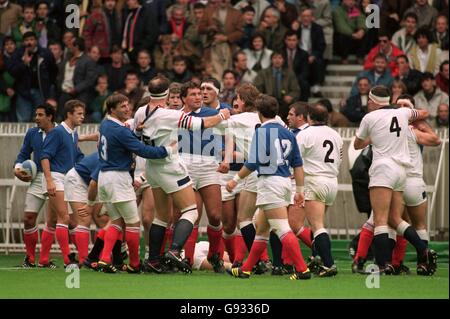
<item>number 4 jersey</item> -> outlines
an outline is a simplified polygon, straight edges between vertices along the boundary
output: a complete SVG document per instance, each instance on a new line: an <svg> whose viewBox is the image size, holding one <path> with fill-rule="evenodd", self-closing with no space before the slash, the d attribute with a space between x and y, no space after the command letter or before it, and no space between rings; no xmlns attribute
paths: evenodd
<svg viewBox="0 0 450 319"><path fill-rule="evenodd" d="M325 125L312 125L297 134L296 138L304 164L303 168L305 175L320 176L335 178L338 176L340 166L342 159L343 145L343 141L340 135L333 129Z"/></svg>
<svg viewBox="0 0 450 319"><path fill-rule="evenodd" d="M370 137L373 148L373 162L382 159L391 159L400 166L411 167L411 161L408 146L408 141L407 137L409 128L409 123L417 119L418 114L417 110L406 108L393 109L392 107L384 107L366 114L362 121L356 135L359 139L364 140Z"/></svg>

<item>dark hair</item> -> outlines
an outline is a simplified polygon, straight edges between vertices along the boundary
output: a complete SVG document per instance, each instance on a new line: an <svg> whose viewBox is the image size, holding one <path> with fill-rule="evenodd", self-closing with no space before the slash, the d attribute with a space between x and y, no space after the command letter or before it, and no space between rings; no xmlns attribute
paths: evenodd
<svg viewBox="0 0 450 319"><path fill-rule="evenodd" d="M36 111L38 109L44 109L46 116L51 116L51 121L53 122L55 121L55 117L56 111L54 107L50 104L49 103L46 103L39 105L36 107Z"/></svg>
<svg viewBox="0 0 450 319"><path fill-rule="evenodd" d="M331 101L328 99L322 99L318 101L315 103L321 105L325 107L330 114L333 110L333 107Z"/></svg>
<svg viewBox="0 0 450 319"><path fill-rule="evenodd" d="M432 37L431 32L428 28L429 27L424 26L422 27L420 27L416 32L414 36L415 41L417 42L420 36L425 37L429 40L427 41L430 42L432 41Z"/></svg>
<svg viewBox="0 0 450 319"><path fill-rule="evenodd" d="M150 94L159 94L163 93L169 89L170 82L168 78L161 74L158 74L149 81L148 86L148 90Z"/></svg>
<svg viewBox="0 0 450 319"><path fill-rule="evenodd" d="M291 105L290 104L290 108L294 108L295 115L298 116L302 115L305 120L307 119L308 111L308 103L299 101L301 102L296 102Z"/></svg>
<svg viewBox="0 0 450 319"><path fill-rule="evenodd" d="M238 60L238 56L241 55L245 55L246 57L246 53L244 51L241 50L237 51L232 55L233 67L234 65Z"/></svg>
<svg viewBox="0 0 450 319"><path fill-rule="evenodd" d="M433 80L435 79L434 75L430 72L424 72L421 76L420 81L421 83L426 80L430 80L429 79Z"/></svg>
<svg viewBox="0 0 450 319"><path fill-rule="evenodd" d="M79 100L73 99L71 100L70 100L65 103L63 111L64 119L67 119L69 113L73 114L73 113L75 110L75 108L81 107L85 110L86 109L86 105L81 101Z"/></svg>
<svg viewBox="0 0 450 319"><path fill-rule="evenodd" d="M25 39L32 37L36 39L36 40L38 39L36 33L32 31L29 31L25 32L22 38L23 40L27 40Z"/></svg>
<svg viewBox="0 0 450 319"><path fill-rule="evenodd" d="M441 73L442 71L443 73L443 67L447 64L449 64L449 60L444 60L440 65L439 69Z"/></svg>
<svg viewBox="0 0 450 319"><path fill-rule="evenodd" d="M251 12L256 13L255 9L250 5L248 5L242 8L241 9L241 14L243 14L247 12Z"/></svg>
<svg viewBox="0 0 450 319"><path fill-rule="evenodd" d="M270 119L275 118L278 113L279 107L278 101L273 97L265 94L261 94L256 100L255 103L257 111L265 118L269 118Z"/></svg>
<svg viewBox="0 0 450 319"><path fill-rule="evenodd" d="M195 82L191 81L187 81L189 82L186 82L181 86L180 97L183 98L187 97L189 89L200 89L200 85L199 85Z"/></svg>
<svg viewBox="0 0 450 319"><path fill-rule="evenodd" d="M129 101L129 100L125 95L118 93L114 93L106 99L105 103L106 105L106 109L108 114L111 114L112 109L116 108L121 103Z"/></svg>
<svg viewBox="0 0 450 319"><path fill-rule="evenodd" d="M56 45L60 46L61 50L62 48L62 43L54 40L50 40L48 43L47 47L50 47L52 45Z"/></svg>
<svg viewBox="0 0 450 319"><path fill-rule="evenodd" d="M147 54L150 58L151 60L151 55L149 51L146 49L140 49L137 54L137 58L141 53L143 53Z"/></svg>
<svg viewBox="0 0 450 319"><path fill-rule="evenodd" d="M37 2L35 6L36 11L37 10L41 4L45 4L47 7L48 8L49 8L49 4L48 2L44 0L41 0Z"/></svg>
<svg viewBox="0 0 450 319"><path fill-rule="evenodd" d="M123 51L121 47L117 45L113 45L111 49L111 54L116 53L120 53L118 52L122 53Z"/></svg>
<svg viewBox="0 0 450 319"><path fill-rule="evenodd" d="M328 110L326 106L320 103L315 103L317 104L310 105L308 109L308 113L310 120L315 122L317 123L326 124L328 121L328 114L329 114Z"/></svg>
<svg viewBox="0 0 450 319"><path fill-rule="evenodd" d="M173 57L172 64L175 64L177 62L184 62L187 66L187 62L185 57L180 55L177 55Z"/></svg>
<svg viewBox="0 0 450 319"><path fill-rule="evenodd" d="M289 29L288 29L285 34L284 37L284 41L287 37L294 36L294 34L297 38L298 39L299 37L297 33L298 32L293 31L295 30Z"/></svg>
<svg viewBox="0 0 450 319"><path fill-rule="evenodd" d="M221 89L221 85L219 81L213 77L209 77L202 79L202 83L212 83L216 88L220 90Z"/></svg>
<svg viewBox="0 0 450 319"><path fill-rule="evenodd" d="M416 19L415 20L417 24L418 18L417 14L413 12L408 12L410 13L405 14L403 20L407 20L405 19L410 18Z"/></svg>
<svg viewBox="0 0 450 319"><path fill-rule="evenodd" d="M76 37L73 41L73 46L78 48L80 51L84 52L85 50L85 43L84 39L80 37Z"/></svg>
<svg viewBox="0 0 450 319"><path fill-rule="evenodd" d="M204 4L200 2L197 2L193 5L193 9L204 9L206 8L205 4Z"/></svg>
<svg viewBox="0 0 450 319"><path fill-rule="evenodd" d="M34 12L35 10L35 5L32 4L32 3L28 3L24 5L22 13L23 11L24 13L26 9L33 9Z"/></svg>
<svg viewBox="0 0 450 319"><path fill-rule="evenodd" d="M226 74L232 74L235 78L235 80L238 76L235 71L230 69L225 69L227 70L224 70L222 75L222 79L224 78Z"/></svg>
<svg viewBox="0 0 450 319"><path fill-rule="evenodd" d="M408 63L409 63L409 59L408 59L407 55L403 54L398 56L397 55L396 60L397 60L401 58L402 58Z"/></svg>
<svg viewBox="0 0 450 319"><path fill-rule="evenodd" d="M375 60L381 58L385 60L387 62L388 62L387 57L383 54L381 53L379 53L375 55L373 59L374 62Z"/></svg>
<svg viewBox="0 0 450 319"><path fill-rule="evenodd" d="M387 87L383 85L376 85L369 91L376 96L381 97L389 97L390 99L391 94L390 89Z"/></svg>
<svg viewBox="0 0 450 319"><path fill-rule="evenodd" d="M283 53L279 51L273 51L270 57L271 59L275 56L279 55L280 56L284 59Z"/></svg>
<svg viewBox="0 0 450 319"><path fill-rule="evenodd" d="M172 82L169 86L169 94L180 94L181 92L181 88L182 84L177 82Z"/></svg>
<svg viewBox="0 0 450 319"><path fill-rule="evenodd" d="M410 101L413 105L414 107L415 105L415 101L412 95L408 94L404 93L406 94L402 94L398 96L397 101L394 101L396 104L399 99L406 99Z"/></svg>
<svg viewBox="0 0 450 319"><path fill-rule="evenodd" d="M2 47L4 47L5 43L9 41L13 42L15 45L16 43L15 39L11 36L5 36L3 39L2 43Z"/></svg>
<svg viewBox="0 0 450 319"><path fill-rule="evenodd" d="M258 90L253 84L247 83L246 83L239 85L236 89L236 93L244 103L244 107L246 112L254 111L255 109L255 101L261 93Z"/></svg>
<svg viewBox="0 0 450 319"><path fill-rule="evenodd" d="M130 75L135 75L133 76L139 77L138 72L136 70L132 69L126 71L125 79Z"/></svg>
<svg viewBox="0 0 450 319"><path fill-rule="evenodd" d="M249 49L254 50L253 43L254 39L259 38L261 38L263 42L263 48L267 47L266 46L266 40L263 34L259 32L256 32L251 36L249 44Z"/></svg>

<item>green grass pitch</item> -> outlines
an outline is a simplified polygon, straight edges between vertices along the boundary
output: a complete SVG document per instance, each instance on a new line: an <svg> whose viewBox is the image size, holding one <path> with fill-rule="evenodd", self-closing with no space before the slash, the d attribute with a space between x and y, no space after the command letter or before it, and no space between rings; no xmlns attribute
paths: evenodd
<svg viewBox="0 0 450 319"><path fill-rule="evenodd" d="M337 258L338 276L331 278L313 278L307 281L290 281L288 276L254 275L249 279L237 279L225 274L216 274L212 272L196 271L189 275L179 273L159 275L153 274L141 274L137 275L124 273L112 274L99 273L86 269L80 269L80 288L66 288L67 273L61 267L57 269L19 269L14 267L21 264L24 255L0 255L0 298L127 298L190 299L203 298L208 299L273 298L277 299L334 298L358 299L371 298L391 299L396 298L415 298L419 299L436 298L449 298L448 243L444 256L440 255L438 270L433 277L419 277L414 272L408 276L380 276L380 288L366 288L366 276L351 273L350 267L351 261L342 248L335 248L333 252ZM413 254L409 251L407 264L414 271ZM62 259L55 258L57 265L62 265Z"/></svg>

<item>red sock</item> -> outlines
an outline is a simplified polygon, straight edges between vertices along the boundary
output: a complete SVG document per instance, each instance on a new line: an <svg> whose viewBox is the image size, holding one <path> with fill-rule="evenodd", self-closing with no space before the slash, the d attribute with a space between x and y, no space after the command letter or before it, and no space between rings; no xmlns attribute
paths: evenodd
<svg viewBox="0 0 450 319"><path fill-rule="evenodd" d="M194 257L195 245L197 241L198 235L198 225L194 225L194 227L184 246L185 254L185 259L186 257L191 265L192 265L194 260Z"/></svg>
<svg viewBox="0 0 450 319"><path fill-rule="evenodd" d="M170 242L170 246L171 245L173 230L169 227L167 227L165 231L165 233L163 241L161 247L160 255L164 254L167 242Z"/></svg>
<svg viewBox="0 0 450 319"><path fill-rule="evenodd" d="M101 240L105 240L104 239L106 233L106 230L105 229L101 229L97 234L97 237L101 239Z"/></svg>
<svg viewBox="0 0 450 319"><path fill-rule="evenodd" d="M266 247L264 251L263 251L261 255L260 260L265 262L269 261L269 258L267 246Z"/></svg>
<svg viewBox="0 0 450 319"><path fill-rule="evenodd" d="M292 259L289 254L288 254L286 249L282 249L282 260L284 264L289 265L293 265L294 263Z"/></svg>
<svg viewBox="0 0 450 319"><path fill-rule="evenodd" d="M169 247L171 247L173 243L173 229L174 231L173 225L169 227L167 227L168 231L168 235Z"/></svg>
<svg viewBox="0 0 450 319"><path fill-rule="evenodd" d="M263 252L267 249L267 246L268 238L263 238L259 236L255 236L255 238L252 245L251 250L247 259L243 265L242 268L243 271L252 271L253 268L256 264L262 257Z"/></svg>
<svg viewBox="0 0 450 319"><path fill-rule="evenodd" d="M396 267L400 266L400 265L404 258L406 251L408 242L407 241L403 236L397 235L396 239L396 243L395 247L393 251L392 262L393 266L397 266Z"/></svg>
<svg viewBox="0 0 450 319"><path fill-rule="evenodd" d="M285 255L290 257L292 260L296 271L300 272L304 272L307 268L307 266L304 260L302 255L300 246L297 237L290 231L283 236L281 240L282 244L282 249L286 251Z"/></svg>
<svg viewBox="0 0 450 319"><path fill-rule="evenodd" d="M107 263L111 263L111 256L112 250L117 240L122 240L122 229L119 225L111 224L106 231L105 235L104 236L104 245L100 260Z"/></svg>
<svg viewBox="0 0 450 319"><path fill-rule="evenodd" d="M49 258L51 247L54 241L55 233L55 229L51 228L46 225L42 233L41 238L41 248L39 264L43 265L48 263L49 262Z"/></svg>
<svg viewBox="0 0 450 319"><path fill-rule="evenodd" d="M224 232L223 233L223 243L229 256L231 262L232 261L233 263L235 256L235 241L236 237L234 233L232 234L231 235Z"/></svg>
<svg viewBox="0 0 450 319"><path fill-rule="evenodd" d="M373 231L363 227L360 233L360 238L358 243L358 247L357 251L355 255L355 259L353 260L357 261L359 257L365 260L367 256L367 254L372 242L374 234Z"/></svg>
<svg viewBox="0 0 450 319"><path fill-rule="evenodd" d="M207 257L209 258L214 254L218 252L221 260L223 257L223 251L224 253L222 238L223 231L222 224L218 226L213 226L208 224L207 229L207 234L209 243L210 243Z"/></svg>
<svg viewBox="0 0 450 319"><path fill-rule="evenodd" d="M130 265L134 268L139 267L140 263L139 252L140 230L140 227L127 227L126 230L126 241L128 246L129 252Z"/></svg>
<svg viewBox="0 0 450 319"><path fill-rule="evenodd" d="M311 232L310 228L303 226L297 234L296 234L299 239L306 245L310 248L312 247Z"/></svg>
<svg viewBox="0 0 450 319"><path fill-rule="evenodd" d="M65 265L69 264L70 260L69 259L70 250L69 243L69 238L68 225L62 224L57 224L56 227L56 238L60 247L64 261Z"/></svg>
<svg viewBox="0 0 450 319"><path fill-rule="evenodd" d="M237 262L242 263L247 253L247 248L244 240L242 236L240 233L235 236L235 254L233 262Z"/></svg>
<svg viewBox="0 0 450 319"><path fill-rule="evenodd" d="M75 231L76 242L79 244L77 246L79 258L79 262L81 263L85 260L88 255L88 249L89 243L90 231L88 227L78 225Z"/></svg>
<svg viewBox="0 0 450 319"><path fill-rule="evenodd" d="M36 245L38 241L38 231L37 226L33 227L34 228L24 230L24 239L27 255L29 259L30 263L35 263L35 255Z"/></svg>
<svg viewBox="0 0 450 319"><path fill-rule="evenodd" d="M74 244L78 251L78 248L76 240L76 228L72 229L69 229L69 245L70 243Z"/></svg>

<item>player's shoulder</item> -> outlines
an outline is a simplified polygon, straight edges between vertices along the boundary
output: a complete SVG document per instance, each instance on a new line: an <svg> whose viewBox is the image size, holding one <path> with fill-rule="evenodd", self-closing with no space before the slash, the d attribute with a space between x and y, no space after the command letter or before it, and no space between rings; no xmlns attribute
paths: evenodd
<svg viewBox="0 0 450 319"><path fill-rule="evenodd" d="M219 111L210 107L203 106L200 111L199 114L202 116L213 116L218 114L219 112Z"/></svg>

